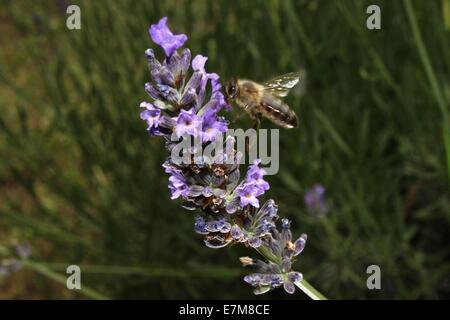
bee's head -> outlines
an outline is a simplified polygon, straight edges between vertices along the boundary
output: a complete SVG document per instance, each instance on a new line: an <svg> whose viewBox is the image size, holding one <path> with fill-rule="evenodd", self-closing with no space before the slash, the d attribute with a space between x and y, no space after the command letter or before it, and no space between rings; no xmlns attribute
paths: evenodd
<svg viewBox="0 0 450 320"><path fill-rule="evenodd" d="M238 93L237 79L235 78L231 78L227 83L225 88L226 98L228 103L231 103L236 97Z"/></svg>

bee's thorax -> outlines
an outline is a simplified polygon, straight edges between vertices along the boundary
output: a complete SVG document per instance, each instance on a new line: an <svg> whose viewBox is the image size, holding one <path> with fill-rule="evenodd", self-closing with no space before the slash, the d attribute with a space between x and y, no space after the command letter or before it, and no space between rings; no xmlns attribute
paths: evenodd
<svg viewBox="0 0 450 320"><path fill-rule="evenodd" d="M263 87L255 82L248 80L242 79L237 82L238 92L236 99L236 103L247 111L249 111L260 103L263 91Z"/></svg>

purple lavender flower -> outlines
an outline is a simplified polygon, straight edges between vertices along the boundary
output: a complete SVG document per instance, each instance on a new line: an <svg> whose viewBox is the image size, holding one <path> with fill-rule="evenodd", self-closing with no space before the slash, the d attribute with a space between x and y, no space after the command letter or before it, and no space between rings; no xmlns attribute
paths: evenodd
<svg viewBox="0 0 450 320"><path fill-rule="evenodd" d="M217 97L223 96L223 95L220 90L221 90L221 85L219 81L220 78L218 74L214 73L210 73L209 76L210 81L211 79L212 94L216 96Z"/></svg>
<svg viewBox="0 0 450 320"><path fill-rule="evenodd" d="M209 75L205 70L205 64L208 58L201 55L198 55L193 59L192 64L193 70L194 70L199 74L201 75L200 81L200 85L198 95L198 105L199 103L200 105L204 98L205 94L206 86L209 79Z"/></svg>
<svg viewBox="0 0 450 320"><path fill-rule="evenodd" d="M169 186L171 193L172 194L171 199L175 199L181 196L185 197L188 191L188 186L186 182L182 176L180 175L172 175L169 179Z"/></svg>
<svg viewBox="0 0 450 320"><path fill-rule="evenodd" d="M320 217L324 216L328 211L328 209L325 198L325 187L319 184L316 184L310 189L305 193L304 200L307 210L311 214Z"/></svg>
<svg viewBox="0 0 450 320"><path fill-rule="evenodd" d="M222 86L221 85L219 80L219 76L215 73L211 73L207 75L209 76L208 77L211 82L211 87L212 91L210 100L209 104L213 104L210 107L216 110L216 112L217 112L224 108L229 112L232 110L230 105L226 104L225 98L221 91Z"/></svg>
<svg viewBox="0 0 450 320"><path fill-rule="evenodd" d="M216 111L214 109L210 109L205 112L202 118L203 118L202 129L202 138L203 142L215 141L216 138L222 133L226 132L227 128L227 124L223 121L218 119Z"/></svg>
<svg viewBox="0 0 450 320"><path fill-rule="evenodd" d="M201 117L197 116L194 109L187 111L182 109L176 121L176 127L175 132L178 137L181 137L186 134L193 136L197 136L200 134L201 130L202 121Z"/></svg>
<svg viewBox="0 0 450 320"><path fill-rule="evenodd" d="M260 160L256 159L253 165L250 166L245 179L241 185L236 188L236 193L239 198L240 202L240 206L250 205L254 207L259 208L259 200L256 198L263 194L270 188L269 184L263 179L264 174L265 176L265 171L259 167ZM235 199L231 200L235 203Z"/></svg>
<svg viewBox="0 0 450 320"><path fill-rule="evenodd" d="M171 199L175 199L181 197L186 197L189 191L189 187L185 178L180 171L177 170L172 167L171 167L164 163L163 167L164 167L166 172L172 174L169 178L169 188L171 192Z"/></svg>
<svg viewBox="0 0 450 320"><path fill-rule="evenodd" d="M261 161L260 159L256 159L253 164L249 168L246 179L247 183L250 183L254 185L264 193L264 191L268 190L270 187L268 183L264 179L263 181L263 177L266 173L267 172L263 169L259 168L259 165Z"/></svg>
<svg viewBox="0 0 450 320"><path fill-rule="evenodd" d="M151 131L153 129L157 128L158 126L161 114L161 110L156 108L150 103L146 102L142 102L140 105L141 108L145 108L145 110L140 113L140 117L141 119L146 121L148 125L148 126L147 130Z"/></svg>
<svg viewBox="0 0 450 320"><path fill-rule="evenodd" d="M183 46L187 40L187 36L183 34L175 35L171 32L167 25L167 17L163 17L158 23L150 26L149 31L150 36L153 42L161 46L165 52L166 56L170 57L174 51Z"/></svg>
<svg viewBox="0 0 450 320"><path fill-rule="evenodd" d="M251 205L254 207L259 208L259 201L256 197L260 195L261 190L254 185L250 184L245 184L237 188L237 193L240 198L240 202L242 206Z"/></svg>
<svg viewBox="0 0 450 320"><path fill-rule="evenodd" d="M194 71L198 71L203 74L206 74L205 67L206 62L208 59L208 58L202 55L196 55L193 60L192 63L192 67Z"/></svg>

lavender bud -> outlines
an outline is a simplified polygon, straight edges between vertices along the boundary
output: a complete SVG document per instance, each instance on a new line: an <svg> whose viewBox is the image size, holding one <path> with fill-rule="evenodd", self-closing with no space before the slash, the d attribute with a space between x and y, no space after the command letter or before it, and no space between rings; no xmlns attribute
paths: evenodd
<svg viewBox="0 0 450 320"><path fill-rule="evenodd" d="M294 256L296 256L300 254L303 250L305 246L307 238L307 236L306 234L303 234L295 241L294 245L295 247L294 252Z"/></svg>
<svg viewBox="0 0 450 320"><path fill-rule="evenodd" d="M287 257L284 257L282 261L282 270L283 272L287 272L290 271L291 267L291 259Z"/></svg>
<svg viewBox="0 0 450 320"><path fill-rule="evenodd" d="M262 240L260 238L256 237L253 237L248 240L248 244L253 248L257 248L261 246L262 244Z"/></svg>
<svg viewBox="0 0 450 320"><path fill-rule="evenodd" d="M196 101L197 97L195 90L196 89L190 88L188 88L183 95L180 101L180 105L183 106L187 106Z"/></svg>
<svg viewBox="0 0 450 320"><path fill-rule="evenodd" d="M204 189L204 187L199 185L193 185L189 187L188 196L193 197L197 197L201 195Z"/></svg>
<svg viewBox="0 0 450 320"><path fill-rule="evenodd" d="M244 235L241 229L237 224L233 225L230 232L233 239L236 240L240 240L243 236Z"/></svg>
<svg viewBox="0 0 450 320"><path fill-rule="evenodd" d="M284 290L288 293L291 294L293 294L295 292L295 288L294 284L293 284L290 282L285 282L283 285Z"/></svg>
<svg viewBox="0 0 450 320"><path fill-rule="evenodd" d="M150 70L160 70L162 66L159 61L155 59L154 53L152 49L147 49L145 52L145 53Z"/></svg>
<svg viewBox="0 0 450 320"><path fill-rule="evenodd" d="M292 282L294 283L297 282L301 281L303 279L303 275L301 273L297 272L289 272L288 275L288 279Z"/></svg>
<svg viewBox="0 0 450 320"><path fill-rule="evenodd" d="M212 237L211 237L204 240L205 245L210 248L215 249L222 248L226 246L231 242L230 240L226 240L222 237L216 236Z"/></svg>
<svg viewBox="0 0 450 320"><path fill-rule="evenodd" d="M145 85L145 90L150 97L155 100L157 100L161 99L161 96L159 90L155 88L153 84L147 82Z"/></svg>
<svg viewBox="0 0 450 320"><path fill-rule="evenodd" d="M206 228L206 223L205 219L201 217L197 217L195 222L195 226L194 229L196 233L201 234L208 234L209 232Z"/></svg>
<svg viewBox="0 0 450 320"><path fill-rule="evenodd" d="M186 91L190 89L193 89L197 93L201 84L202 76L202 74L198 72L194 72L188 82L186 86Z"/></svg>

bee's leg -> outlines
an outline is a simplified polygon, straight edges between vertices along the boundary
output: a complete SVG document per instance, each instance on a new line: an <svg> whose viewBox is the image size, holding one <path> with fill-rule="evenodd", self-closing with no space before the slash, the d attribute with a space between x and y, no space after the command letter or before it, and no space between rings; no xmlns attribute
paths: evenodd
<svg viewBox="0 0 450 320"><path fill-rule="evenodd" d="M254 120L253 129L257 130L255 131L259 130L261 122L260 118L261 117L257 115L257 116L254 117Z"/></svg>

